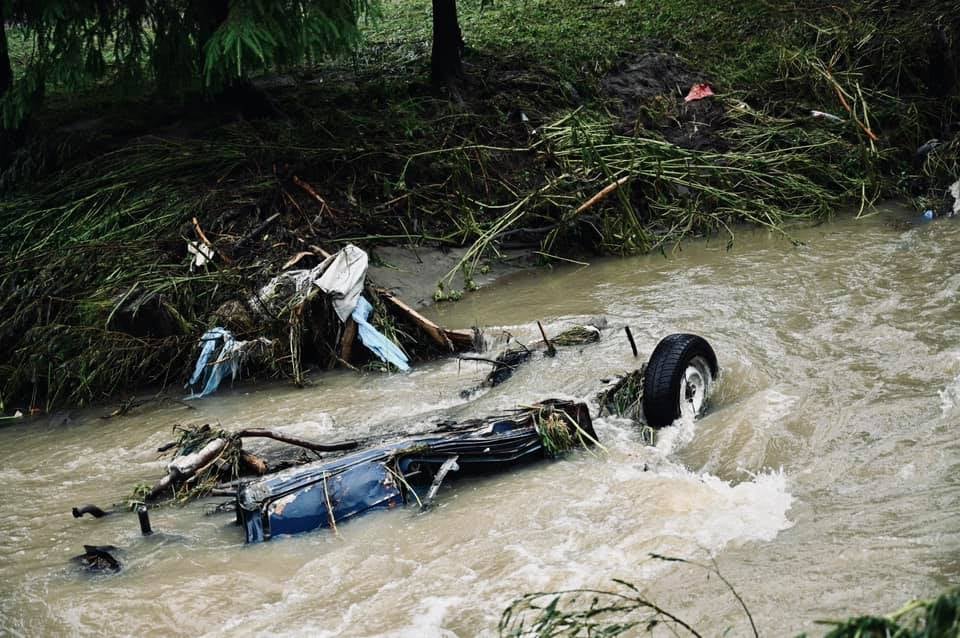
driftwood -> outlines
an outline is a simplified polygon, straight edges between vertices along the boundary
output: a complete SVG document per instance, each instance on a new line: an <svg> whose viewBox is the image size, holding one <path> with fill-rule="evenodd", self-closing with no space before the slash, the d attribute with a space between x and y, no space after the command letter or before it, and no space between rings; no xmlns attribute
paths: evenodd
<svg viewBox="0 0 960 638"><path fill-rule="evenodd" d="M213 439L197 452L174 458L167 466L168 473L155 484L146 497L147 501L155 500L163 493L187 481L219 459L232 441L245 438L267 438L317 452L328 452L350 450L360 446L361 441L349 441L331 444L323 444L267 429L252 428L238 431L229 435ZM264 460L248 452L240 450L240 461L250 473L258 475L266 474L270 469Z"/></svg>
<svg viewBox="0 0 960 638"><path fill-rule="evenodd" d="M460 352L470 350L473 346L474 337L472 331L454 330L444 329L428 319L386 290L378 289L379 295L392 303L394 307L419 327L442 349L452 352Z"/></svg>
<svg viewBox="0 0 960 638"><path fill-rule="evenodd" d="M344 325L343 332L340 343L340 349L339 359L349 364L352 354L353 345L356 337L358 328L352 317L348 317Z"/></svg>
<svg viewBox="0 0 960 638"><path fill-rule="evenodd" d="M168 474L157 482L146 497L147 502L153 500L165 491L172 488L188 479L217 460L226 448L229 441L225 438L217 438L212 440L197 452L176 458L168 464Z"/></svg>
<svg viewBox="0 0 960 638"><path fill-rule="evenodd" d="M340 443L330 444L320 444L298 437L273 431L268 429L244 429L235 433L235 436L241 438L268 438L311 450L321 452L327 452L349 450L354 449L361 444L357 441L348 441Z"/></svg>

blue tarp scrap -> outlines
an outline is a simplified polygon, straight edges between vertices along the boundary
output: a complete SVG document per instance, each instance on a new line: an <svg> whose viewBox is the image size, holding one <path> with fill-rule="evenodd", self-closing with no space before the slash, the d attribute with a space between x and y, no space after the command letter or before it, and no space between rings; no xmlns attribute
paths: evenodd
<svg viewBox="0 0 960 638"><path fill-rule="evenodd" d="M400 370L405 371L409 370L408 357L400 348L375 329L368 321L369 317L373 310L372 306L364 297L360 296L351 316L358 326L358 334L362 344L384 361L390 363Z"/></svg>
<svg viewBox="0 0 960 638"><path fill-rule="evenodd" d="M186 387L192 389L187 399L201 398L215 392L224 378L229 374L232 380L236 379L240 371L240 367L251 346L258 344L268 345L270 341L263 338L249 341L237 341L230 331L222 327L216 327L206 332L200 339L201 352L197 360L194 371ZM194 389L200 382L204 387L198 395Z"/></svg>

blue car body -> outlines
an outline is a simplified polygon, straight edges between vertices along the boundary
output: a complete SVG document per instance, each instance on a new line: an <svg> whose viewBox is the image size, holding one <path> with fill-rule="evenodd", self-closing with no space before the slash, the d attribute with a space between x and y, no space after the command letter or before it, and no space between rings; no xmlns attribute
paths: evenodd
<svg viewBox="0 0 960 638"><path fill-rule="evenodd" d="M384 442L378 446L293 468L240 486L237 496L237 518L244 528L247 542L259 542L276 537L331 527L372 510L396 508L413 502L422 502L425 488L440 482L452 466L459 475L480 475L493 473L552 456L545 446L542 423L553 415L559 415L572 440L584 446L597 441L587 406L581 403L552 400L503 416L445 426L436 432Z"/></svg>

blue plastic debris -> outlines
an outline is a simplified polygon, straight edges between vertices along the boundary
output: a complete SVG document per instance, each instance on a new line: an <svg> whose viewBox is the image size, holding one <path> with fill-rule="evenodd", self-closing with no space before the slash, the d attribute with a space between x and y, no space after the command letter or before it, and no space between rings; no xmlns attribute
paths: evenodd
<svg viewBox="0 0 960 638"><path fill-rule="evenodd" d="M925 220L929 221L934 219L935 215L934 211L929 209L922 213L922 218Z"/></svg>
<svg viewBox="0 0 960 638"><path fill-rule="evenodd" d="M200 398L216 391L223 378L229 373L234 380L239 370L239 363L231 359L224 360L222 353L214 363L210 365L210 358L218 351L226 349L227 345L236 341L230 331L221 327L216 327L204 333L200 340L202 348L193 373L187 385L191 390L191 395L186 399ZM204 380L203 389L198 395L192 389L202 378Z"/></svg>
<svg viewBox="0 0 960 638"><path fill-rule="evenodd" d="M194 399L204 397L216 391L224 378L229 374L232 381L237 378L241 365L253 346L266 346L271 343L265 338L238 342L230 331L222 327L216 327L204 333L198 342L202 347L192 375L186 386L191 389L191 394L185 399ZM200 384L204 387L198 395L194 388Z"/></svg>
<svg viewBox="0 0 960 638"><path fill-rule="evenodd" d="M358 327L358 334L363 345L376 355L383 361L388 362L403 371L409 370L408 357L400 348L375 329L368 321L370 315L373 309L371 305L364 297L360 296L353 311L352 316Z"/></svg>

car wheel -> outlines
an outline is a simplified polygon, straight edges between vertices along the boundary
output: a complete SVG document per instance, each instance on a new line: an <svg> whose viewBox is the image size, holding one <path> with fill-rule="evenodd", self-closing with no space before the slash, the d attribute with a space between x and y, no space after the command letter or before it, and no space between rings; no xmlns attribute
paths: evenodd
<svg viewBox="0 0 960 638"><path fill-rule="evenodd" d="M690 334L672 334L661 340L652 353L646 368L643 389L643 407L646 420L651 427L657 428L669 425L682 414L701 415L718 371L717 359L713 350L706 340L699 336Z"/></svg>

